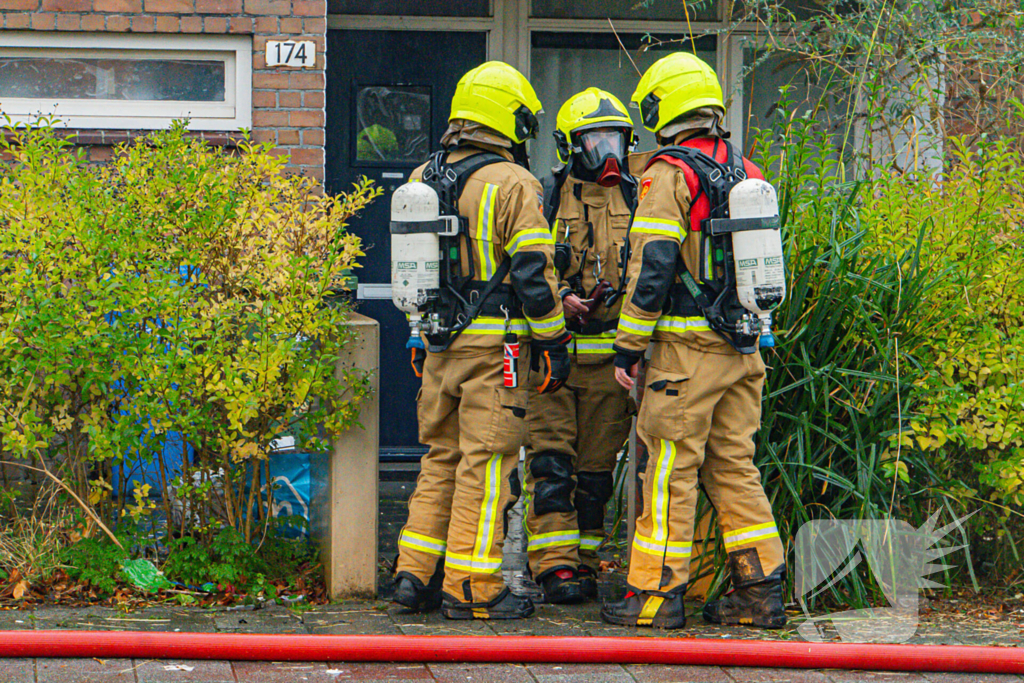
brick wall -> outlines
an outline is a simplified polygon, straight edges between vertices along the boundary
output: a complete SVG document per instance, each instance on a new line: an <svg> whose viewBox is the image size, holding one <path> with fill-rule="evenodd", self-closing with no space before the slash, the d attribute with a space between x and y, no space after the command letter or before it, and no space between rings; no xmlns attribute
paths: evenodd
<svg viewBox="0 0 1024 683"><path fill-rule="evenodd" d="M289 155L293 170L324 180L326 0L0 0L0 30L22 30L166 34L244 34L253 36L253 137L258 141L273 141L280 146L279 153ZM264 54L267 40L301 39L315 41L318 60L315 69L267 69ZM109 155L109 144L132 137L133 131L89 131L80 132L80 143L91 145L90 156L98 161ZM207 133L202 136L218 144L230 140L227 136Z"/></svg>

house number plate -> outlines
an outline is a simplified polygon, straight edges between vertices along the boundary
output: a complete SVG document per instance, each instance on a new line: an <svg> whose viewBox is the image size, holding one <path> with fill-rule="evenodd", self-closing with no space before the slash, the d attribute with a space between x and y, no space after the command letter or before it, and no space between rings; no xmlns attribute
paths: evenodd
<svg viewBox="0 0 1024 683"><path fill-rule="evenodd" d="M316 64L315 51L315 43L311 41L268 41L266 45L266 63L268 67L281 66L303 68L314 68Z"/></svg>

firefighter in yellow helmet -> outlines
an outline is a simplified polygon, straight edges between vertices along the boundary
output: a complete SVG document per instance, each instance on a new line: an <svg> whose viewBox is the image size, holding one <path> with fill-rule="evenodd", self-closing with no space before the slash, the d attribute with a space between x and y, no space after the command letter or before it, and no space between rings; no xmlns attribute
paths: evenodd
<svg viewBox="0 0 1024 683"><path fill-rule="evenodd" d="M444 149L412 173L412 178L436 189L443 209L460 216L460 234L441 242L443 256L440 294L426 319L435 314L444 331L424 333L425 353L411 339L413 366L421 369L423 384L417 400L420 441L429 446L409 507L409 518L400 535L394 601L415 612L441 608L447 618L517 619L533 614L531 600L510 593L500 574L506 513L520 494L517 470L520 449L526 438L527 382L539 393L557 390L569 376L568 334L553 268L554 242L541 210L541 186L528 170L526 140L535 137L541 105L528 81L515 68L500 62L488 62L466 73L458 83L452 103L449 128L440 141Z"/></svg>
<svg viewBox="0 0 1024 683"><path fill-rule="evenodd" d="M630 230L631 258L627 270L628 282L615 343L616 379L625 387L632 387L638 363L649 345L651 354L637 430L651 454L644 484L644 511L635 528L625 599L604 605L602 618L616 624L677 628L685 626L683 603L691 554L698 476L717 512L734 590L723 599L705 604L704 616L709 622L773 628L785 625L781 582L785 571L783 547L753 457L765 368L759 353L757 336L741 333L727 282L723 282L724 260L704 219L723 216L731 187L744 178L763 178L762 173L726 140L721 86L711 67L690 53L675 53L658 60L643 76L631 100L639 106L644 126L656 134L662 147L653 155L640 179L639 202Z"/></svg>
<svg viewBox="0 0 1024 683"><path fill-rule="evenodd" d="M546 602L571 603L597 597L598 548L604 541L604 510L612 493L615 458L627 438L631 425L629 392L615 382L612 350L621 302L621 262L636 186L625 164L635 136L629 112L614 95L593 87L568 98L558 113L555 136L560 166L544 180L545 210L556 244L556 264L567 325L574 338L570 348L573 369L565 390L553 394L531 395L528 407L529 442L525 464L527 541L531 573L543 590Z"/></svg>

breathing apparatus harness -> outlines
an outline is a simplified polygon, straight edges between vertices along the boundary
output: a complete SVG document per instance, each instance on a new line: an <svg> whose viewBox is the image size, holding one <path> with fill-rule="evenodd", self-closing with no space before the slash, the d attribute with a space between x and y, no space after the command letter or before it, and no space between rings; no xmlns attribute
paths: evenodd
<svg viewBox="0 0 1024 683"><path fill-rule="evenodd" d="M733 187L748 178L743 159L728 141L717 138L711 156L693 147L673 145L660 148L649 161L647 167L660 159L679 167L686 166L694 173L699 183L701 193L707 197L709 212L700 222L701 249L700 256L700 284L695 280L685 265L681 255L677 258L676 269L680 282L673 284L664 311L671 315L687 317L701 315L708 321L709 326L725 339L733 348L743 354L752 354L758 350L758 320L739 302L733 248L733 233L779 227L779 218L730 218L729 197ZM716 161L719 143L726 145L727 159L723 162ZM691 209L700 197L698 193L691 201Z"/></svg>
<svg viewBox="0 0 1024 683"><path fill-rule="evenodd" d="M453 163L447 163L448 151L433 153L422 173L421 181L431 187L438 195L441 215L458 216L458 231L455 235L441 234L440 290L423 309L430 323L426 336L431 353L444 352L464 330L481 314L499 317L518 317L521 307L511 287L503 282L510 270L511 260L505 258L487 282L474 281L473 257L468 258L469 270L467 276L462 275L462 243L465 242L465 253L471 254L468 219L459 213L459 200L467 182L473 173L487 165L509 161L500 155L490 152L475 154Z"/></svg>
<svg viewBox="0 0 1024 683"><path fill-rule="evenodd" d="M592 311L602 304L609 308L624 294L627 282L625 276L630 255L628 238L620 251L620 283L617 288L598 276L598 283L590 293L584 292L582 286L582 274L578 273L567 280L574 293L594 300ZM575 158L571 157L567 164L542 180L544 217L549 224L554 226L560 206L562 188L570 174ZM566 320L568 329L576 334L596 336L616 328L618 321L582 321L574 318ZM635 180L625 168L618 186L630 211L630 223L636 207L637 188ZM566 233L566 239L559 242L556 235L554 266L559 273L564 273L572 264L572 248ZM582 203L582 185L577 184L574 189L575 198ZM594 243L592 225L589 236L590 248ZM589 225L589 217L585 213L584 219Z"/></svg>

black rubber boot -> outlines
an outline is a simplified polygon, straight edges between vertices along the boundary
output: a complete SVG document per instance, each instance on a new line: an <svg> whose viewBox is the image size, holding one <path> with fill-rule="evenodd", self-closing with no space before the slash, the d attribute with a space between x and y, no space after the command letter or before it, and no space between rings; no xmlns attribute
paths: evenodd
<svg viewBox="0 0 1024 683"><path fill-rule="evenodd" d="M584 596L576 570L572 567L560 566L546 571L539 575L537 581L543 591L545 603L553 604L576 604L584 601Z"/></svg>
<svg viewBox="0 0 1024 683"><path fill-rule="evenodd" d="M686 623L683 599L685 585L679 591L669 595L629 590L622 601L605 603L601 611L601 618L609 623L628 626L638 626L668 629L684 628Z"/></svg>
<svg viewBox="0 0 1024 683"><path fill-rule="evenodd" d="M430 612L436 610L442 604L441 585L443 578L443 572L438 571L432 578L429 585L425 585L416 577L406 572L399 572L396 576L392 601L412 612Z"/></svg>
<svg viewBox="0 0 1024 683"><path fill-rule="evenodd" d="M707 602L704 607L703 614L705 621L715 624L751 626L760 628L773 629L785 627L787 620L784 605L782 584L786 568L782 565L766 577L744 579L742 571L739 572L739 585L719 600ZM737 584L737 570L743 568L735 566L730 555L730 567L734 584Z"/></svg>
<svg viewBox="0 0 1024 683"><path fill-rule="evenodd" d="M489 602L482 602L472 603L460 602L445 593L442 608L442 613L446 618L456 620L484 619L499 620L510 620L530 617L534 612L533 602L528 598L515 595L506 587L496 598Z"/></svg>
<svg viewBox="0 0 1024 683"><path fill-rule="evenodd" d="M580 565L577 571L579 582L584 598L588 600L596 600L598 597L598 591L597 574L592 568L587 565Z"/></svg>

